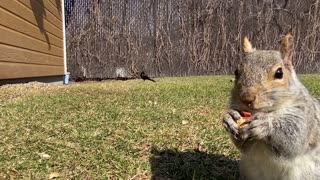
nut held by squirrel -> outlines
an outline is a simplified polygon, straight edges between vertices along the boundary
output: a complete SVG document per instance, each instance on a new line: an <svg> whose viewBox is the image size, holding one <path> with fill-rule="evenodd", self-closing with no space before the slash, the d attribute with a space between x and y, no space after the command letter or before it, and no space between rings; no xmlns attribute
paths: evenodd
<svg viewBox="0 0 320 180"><path fill-rule="evenodd" d="M240 111L240 113L242 117L243 118L241 118L236 122L239 127L239 128L243 128L247 126L249 124L245 123L250 119L251 115L251 113L249 112L244 111Z"/></svg>

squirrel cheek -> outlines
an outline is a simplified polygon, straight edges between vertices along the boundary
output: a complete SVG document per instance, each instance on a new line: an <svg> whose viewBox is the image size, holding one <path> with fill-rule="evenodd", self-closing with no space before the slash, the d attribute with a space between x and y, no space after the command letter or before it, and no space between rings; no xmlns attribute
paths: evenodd
<svg viewBox="0 0 320 180"><path fill-rule="evenodd" d="M258 109L262 107L263 107L263 103L262 105L263 101L262 97L261 97L258 95L257 94L255 100L252 104L252 107L250 107L254 109Z"/></svg>
<svg viewBox="0 0 320 180"><path fill-rule="evenodd" d="M252 109L259 109L268 108L268 109L272 107L273 107L275 102L272 100L268 99L268 97L261 96L257 96L256 100L252 107Z"/></svg>

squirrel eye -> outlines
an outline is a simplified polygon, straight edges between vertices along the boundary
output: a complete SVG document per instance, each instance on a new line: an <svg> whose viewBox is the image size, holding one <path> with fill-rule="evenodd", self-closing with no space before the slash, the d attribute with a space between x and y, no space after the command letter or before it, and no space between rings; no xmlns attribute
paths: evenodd
<svg viewBox="0 0 320 180"><path fill-rule="evenodd" d="M274 75L275 79L282 79L283 77L283 73L282 68L278 68L276 72L275 73L275 77Z"/></svg>

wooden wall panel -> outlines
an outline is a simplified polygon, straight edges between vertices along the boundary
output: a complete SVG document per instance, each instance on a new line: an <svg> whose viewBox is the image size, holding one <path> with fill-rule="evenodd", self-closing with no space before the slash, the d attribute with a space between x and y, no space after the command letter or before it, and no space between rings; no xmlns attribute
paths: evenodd
<svg viewBox="0 0 320 180"><path fill-rule="evenodd" d="M34 77L53 76L60 75L64 74L64 67L62 66L54 66L42 65L28 64L18 63L0 62L0 75L1 79L14 79L19 78Z"/></svg>
<svg viewBox="0 0 320 180"><path fill-rule="evenodd" d="M32 10L36 9L35 14L36 12L37 16L41 16L43 15L46 20L55 26L56 26L60 29L62 29L61 17L60 19L53 14L52 12L47 9L46 8L43 1L39 1L39 2L35 0L17 0ZM41 11L37 11L37 9L41 9ZM61 16L60 14L59 16ZM56 10L57 12L57 9Z"/></svg>
<svg viewBox="0 0 320 180"><path fill-rule="evenodd" d="M63 65L63 58L56 56L41 53L16 47L0 44L0 51L1 49L0 58L0 62L11 62L36 64L49 65L54 65L59 66Z"/></svg>
<svg viewBox="0 0 320 180"><path fill-rule="evenodd" d="M42 29L43 29L47 30L45 31L52 34L60 38L61 39L63 39L63 34L62 29L60 29L52 24L46 20L44 15L41 16L37 15L37 13L27 7L26 7L21 3L17 1L13 0L0 0L0 7L1 7L9 11L31 23L37 26ZM40 10L38 11L42 11L44 10Z"/></svg>
<svg viewBox="0 0 320 180"><path fill-rule="evenodd" d="M0 0L0 72L0 80L9 79L24 78L50 76L64 75L65 71L63 42L62 7L55 4L62 1L59 0L50 1L48 0Z"/></svg>
<svg viewBox="0 0 320 180"><path fill-rule="evenodd" d="M62 7L60 6L55 5L60 2L61 4L61 0L54 0L54 2L50 2L49 0L37 0L38 2L43 1L44 7L52 13L58 18L62 21L62 15L61 11Z"/></svg>
<svg viewBox="0 0 320 180"><path fill-rule="evenodd" d="M2 26L2 28L0 25L0 34L1 34L0 38L0 42L13 46L20 47L22 48L44 53L58 56L63 57L63 50L64 49L53 46L52 45L42 41L35 39L31 37L18 32L7 28Z"/></svg>
<svg viewBox="0 0 320 180"><path fill-rule="evenodd" d="M57 37L49 33L41 32L39 28L35 25L23 20L22 18L18 17L4 9L0 8L0 17L7 17L0 20L0 25L4 26L17 31L35 38L52 45L54 45L61 48L63 47L63 41Z"/></svg>

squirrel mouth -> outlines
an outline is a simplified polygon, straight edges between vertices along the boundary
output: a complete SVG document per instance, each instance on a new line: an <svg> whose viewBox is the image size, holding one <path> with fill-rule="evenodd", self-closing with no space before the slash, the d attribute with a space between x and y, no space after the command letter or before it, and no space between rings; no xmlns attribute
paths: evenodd
<svg viewBox="0 0 320 180"><path fill-rule="evenodd" d="M257 107L257 104L253 102L251 103L245 103L241 102L240 105L241 106L243 110L245 110L249 112L257 111L261 108Z"/></svg>

